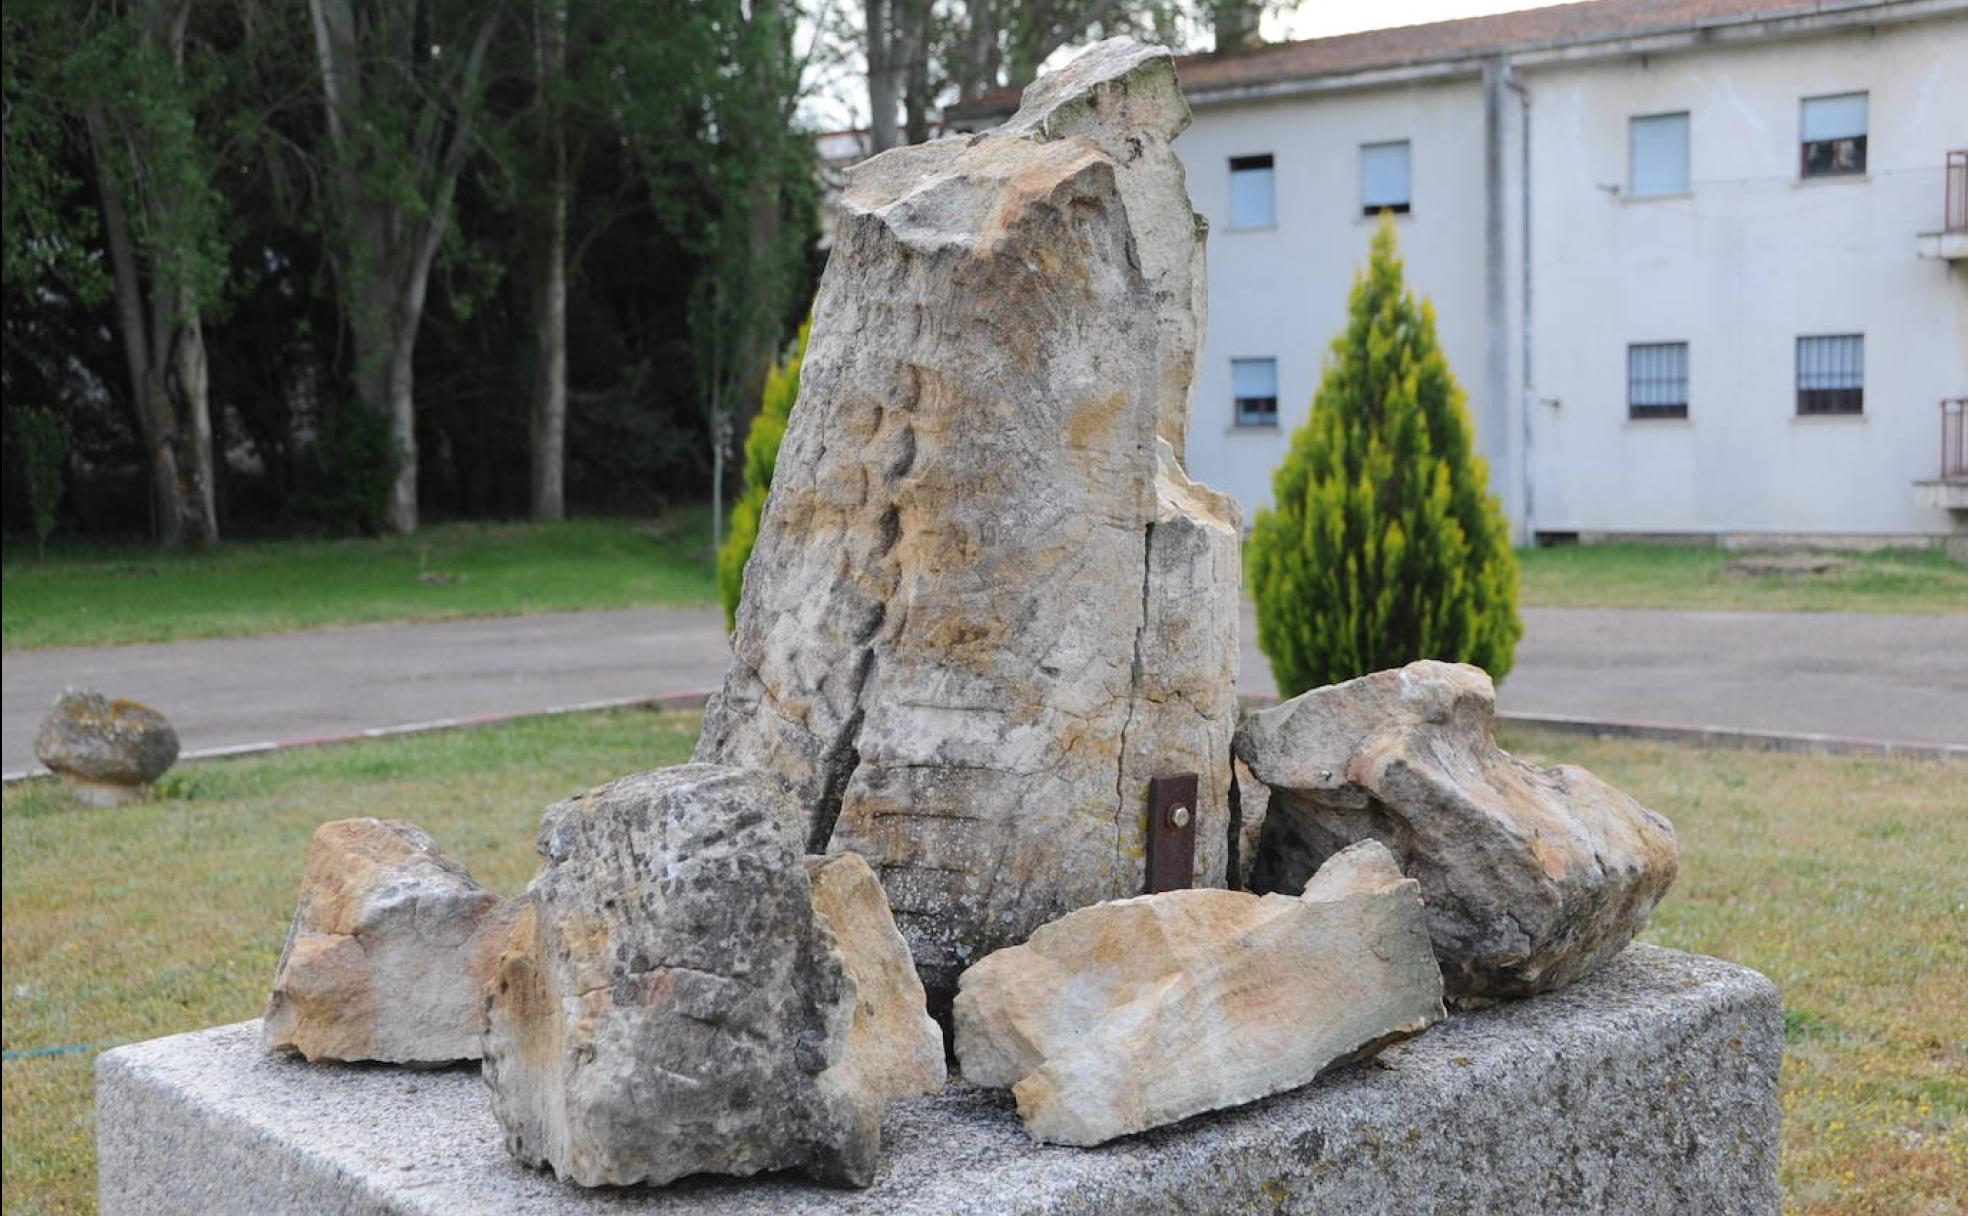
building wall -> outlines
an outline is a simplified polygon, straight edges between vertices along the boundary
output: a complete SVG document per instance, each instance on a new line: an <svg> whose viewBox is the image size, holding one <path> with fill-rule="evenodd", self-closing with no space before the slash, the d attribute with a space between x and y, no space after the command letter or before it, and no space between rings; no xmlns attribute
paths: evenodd
<svg viewBox="0 0 1968 1216"><path fill-rule="evenodd" d="M1916 505L1911 485L1938 464L1938 399L1968 393L1968 267L1916 257L1915 234L1939 227L1945 150L1968 144L1968 18L1953 16L1896 26L1516 69L1531 99L1532 373L1527 390L1520 375L1519 118L1515 96L1506 101L1507 401L1486 414L1484 91L1475 78L1201 109L1179 143L1198 208L1211 220L1211 331L1199 372L1189 454L1192 472L1255 508L1269 501L1269 474L1308 408L1325 346L1343 323L1346 291L1373 229L1358 213L1358 144L1405 137L1413 141L1414 212L1399 223L1411 286L1435 300L1446 349L1477 418L1507 418L1478 428L1520 532L1942 534L1952 526L1946 511ZM1804 96L1869 91L1868 173L1856 179L1798 180L1800 101ZM1802 334L1865 334L1865 412L1859 417L1797 417L1794 340ZM1640 199L1626 196L1629 117L1678 110L1690 112L1690 191L1682 196ZM1687 340L1691 394L1687 420L1627 420L1626 344ZM1278 227L1267 233L1226 232L1227 158L1256 151L1277 157ZM1232 427L1228 360L1270 353L1279 358L1281 425L1274 434Z"/></svg>
<svg viewBox="0 0 1968 1216"><path fill-rule="evenodd" d="M1270 500L1270 472L1284 455L1291 432L1305 420L1329 344L1345 324L1347 295L1354 274L1365 262L1375 222L1361 213L1359 146L1409 139L1412 211L1396 221L1411 286L1434 300L1447 356L1468 391L1481 391L1484 368L1483 94L1474 78L1452 82L1385 88L1324 98L1196 110L1193 126L1177 140L1194 206L1209 220L1209 332L1197 375L1187 458L1192 474L1241 500L1247 516ZM1273 229L1238 231L1228 228L1229 158L1264 153L1274 155L1277 224ZM1279 375L1279 425L1273 429L1235 426L1230 377L1231 359L1275 356Z"/></svg>

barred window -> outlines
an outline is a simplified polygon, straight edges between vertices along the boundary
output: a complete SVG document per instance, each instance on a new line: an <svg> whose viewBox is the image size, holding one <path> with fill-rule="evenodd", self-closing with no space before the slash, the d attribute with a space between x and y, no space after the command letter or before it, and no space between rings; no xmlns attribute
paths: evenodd
<svg viewBox="0 0 1968 1216"><path fill-rule="evenodd" d="M1276 360L1272 358L1248 358L1231 360L1235 426L1244 427L1275 427L1278 422L1278 397Z"/></svg>
<svg viewBox="0 0 1968 1216"><path fill-rule="evenodd" d="M1629 417L1635 419L1686 418L1688 414L1688 345L1684 342L1632 344L1628 346L1628 387Z"/></svg>
<svg viewBox="0 0 1968 1216"><path fill-rule="evenodd" d="M1798 415L1857 414L1863 413L1864 335L1803 336L1797 339L1797 411Z"/></svg>

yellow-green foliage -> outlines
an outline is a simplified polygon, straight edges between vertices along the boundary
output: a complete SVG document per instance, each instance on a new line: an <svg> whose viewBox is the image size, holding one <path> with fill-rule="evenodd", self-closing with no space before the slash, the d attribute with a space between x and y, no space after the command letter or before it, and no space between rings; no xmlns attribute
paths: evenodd
<svg viewBox="0 0 1968 1216"><path fill-rule="evenodd" d="M801 328L785 360L769 372L761 405L751 424L745 441L745 488L732 513L730 531L717 557L718 590L725 612L727 631L733 628L742 593L744 569L754 547L780 447L800 385L801 369L811 326L810 318Z"/></svg>
<svg viewBox="0 0 1968 1216"><path fill-rule="evenodd" d="M1464 397L1440 348L1432 306L1406 292L1391 219L1382 218L1366 270L1355 278L1347 327L1334 341L1307 422L1294 434L1287 456L1274 475L1274 508L1258 513L1248 547L1260 642L1283 696L1427 657L1474 663L1500 679L1509 669L1521 626L1517 611L1518 572L1501 507L1487 489L1486 463L1476 454Z"/></svg>

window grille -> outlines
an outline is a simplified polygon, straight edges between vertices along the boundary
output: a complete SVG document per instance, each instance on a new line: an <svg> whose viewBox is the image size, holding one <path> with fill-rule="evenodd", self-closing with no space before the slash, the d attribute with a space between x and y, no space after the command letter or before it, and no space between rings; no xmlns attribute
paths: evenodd
<svg viewBox="0 0 1968 1216"><path fill-rule="evenodd" d="M1629 417L1635 419L1686 418L1688 414L1688 348L1685 342L1630 344L1628 350L1628 385Z"/></svg>
<svg viewBox="0 0 1968 1216"><path fill-rule="evenodd" d="M1858 414L1863 412L1864 340L1862 335L1800 337L1797 341L1797 413L1801 415Z"/></svg>

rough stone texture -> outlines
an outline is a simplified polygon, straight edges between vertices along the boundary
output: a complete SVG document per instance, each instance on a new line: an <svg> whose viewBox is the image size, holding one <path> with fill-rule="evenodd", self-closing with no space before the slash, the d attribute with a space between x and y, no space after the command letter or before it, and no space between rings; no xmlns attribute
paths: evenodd
<svg viewBox="0 0 1968 1216"><path fill-rule="evenodd" d="M947 1000L964 965L1075 908L1142 891L1147 780L1158 771L1196 770L1203 778L1196 883L1222 885L1228 848L1228 740L1234 727L1239 525L1235 504L1183 475L1163 417L1183 401L1200 321L1195 222L1166 143L1188 120L1167 52L1108 42L1032 88L1028 108L999 131L892 150L851 170L790 424L747 577L728 677L707 710L696 759L766 769L785 777L810 813L809 852L858 851L874 864L933 999Z"/></svg>
<svg viewBox="0 0 1968 1216"><path fill-rule="evenodd" d="M882 1061L861 1061L857 1047L883 1048L881 1010L856 1033L857 987L815 905L802 853L804 816L782 784L767 774L707 765L686 765L622 778L557 804L544 814L538 839L545 866L529 887L489 991L483 1072L511 1154L583 1185L661 1182L704 1171L739 1175L794 1167L827 1181L866 1184L876 1169L881 1114L894 1081Z"/></svg>
<svg viewBox="0 0 1968 1216"><path fill-rule="evenodd" d="M1253 886L1258 890L1295 890L1330 854L1361 839L1379 839L1395 853L1404 872L1420 881L1435 949L1451 996L1481 998L1518 996L1560 988L1617 953L1639 931L1675 876L1679 849L1670 822L1582 768L1532 766L1497 748L1493 733L1495 691L1488 674L1472 666L1425 661L1311 691L1247 719L1236 735L1236 754L1271 791Z"/></svg>
<svg viewBox="0 0 1968 1216"><path fill-rule="evenodd" d="M1402 876L1387 848L1368 840L1335 855L1296 897L1221 890L1180 890L1087 907L1037 930L1026 944L996 952L965 972L955 1004L956 1050L966 1081L1011 1089L1028 1134L1045 1143L1091 1145L1304 1085L1335 1061L1367 1054L1424 1030L1444 1017L1441 976L1431 950L1417 883Z"/></svg>
<svg viewBox="0 0 1968 1216"><path fill-rule="evenodd" d="M485 1089L473 1071L411 1073L360 1066L310 1066L260 1052L252 1023L118 1048L99 1057L96 1074L99 1174L103 1216L255 1216L281 1210L327 1216L661 1214L697 1216L985 1216L1262 1212L1296 1214L1508 1213L1773 1216L1778 1210L1778 1089L1783 1017L1775 989L1756 973L1719 961L1639 945L1566 991L1457 1015L1367 1064L1335 1070L1302 1089L1088 1150L1037 1145L1024 1134L1003 1092L953 1084L939 1096L894 1103L884 1123L885 1163L871 1189L844 1193L791 1178L686 1180L658 1190L583 1191L516 1164L504 1153Z"/></svg>
<svg viewBox="0 0 1968 1216"><path fill-rule="evenodd" d="M311 843L298 908L277 968L263 1024L266 1047L319 1060L439 1063L478 1058L484 1022L484 989L513 917L514 906L478 884L463 867L440 852L427 834L410 822L368 818L329 822L318 828Z"/></svg>
<svg viewBox="0 0 1968 1216"><path fill-rule="evenodd" d="M877 878L863 859L852 853L805 858L814 911L832 936L845 972L857 993L846 1056L861 1072L861 1083L890 1099L938 1093L947 1080L943 1034L927 1011L925 993Z"/></svg>
<svg viewBox="0 0 1968 1216"><path fill-rule="evenodd" d="M1171 143L1189 125L1190 115L1176 80L1173 61L1166 51L1119 36L1088 47L1066 69L1043 76L1025 91L1019 111L999 130L1002 135L1044 140L1083 136L1099 146L1121 169L1116 180L1133 234L1143 279L1158 301L1157 431L1179 458L1184 450L1192 400L1194 370L1207 324L1206 220L1189 205L1184 168Z"/></svg>
<svg viewBox="0 0 1968 1216"><path fill-rule="evenodd" d="M143 798L146 788L174 764L179 754L179 736L164 715L145 705L125 699L111 700L92 690L68 689L61 694L38 730L34 743L35 756L50 770L64 777L77 799L98 806L116 805Z"/></svg>
<svg viewBox="0 0 1968 1216"><path fill-rule="evenodd" d="M1229 872L1230 888L1240 890L1250 890L1269 803L1269 790L1242 761L1233 759L1233 826Z"/></svg>

